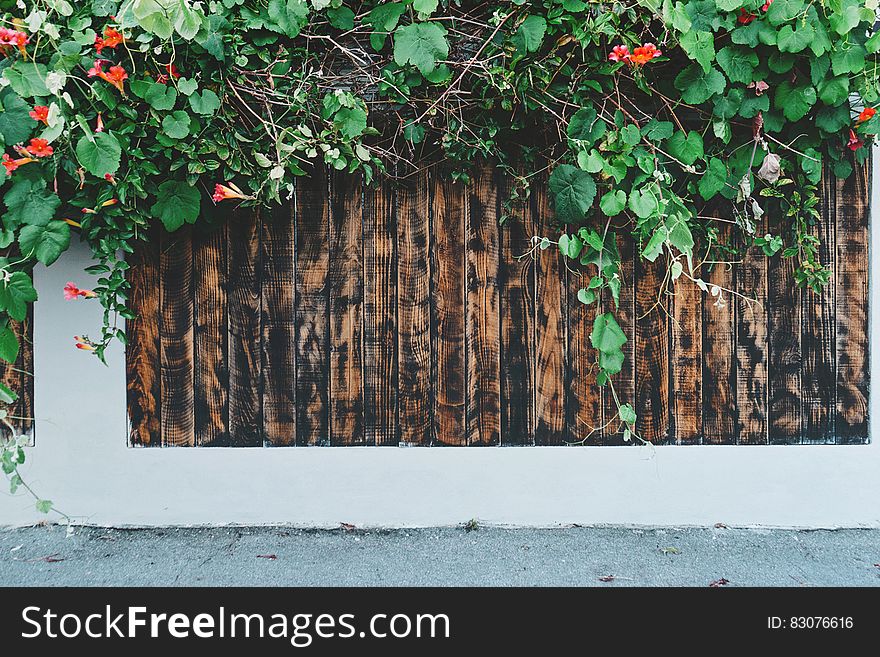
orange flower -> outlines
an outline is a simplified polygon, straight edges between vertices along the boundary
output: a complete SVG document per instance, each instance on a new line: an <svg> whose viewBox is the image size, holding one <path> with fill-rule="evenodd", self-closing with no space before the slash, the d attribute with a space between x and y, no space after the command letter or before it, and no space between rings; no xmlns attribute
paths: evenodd
<svg viewBox="0 0 880 657"><path fill-rule="evenodd" d="M127 79L128 75L124 68L118 65L111 66L109 70L105 72L103 69L103 65L110 62L106 60L99 59L94 62L93 66L87 73L88 77L99 77L115 87L124 95L124 88L123 81Z"/></svg>
<svg viewBox="0 0 880 657"><path fill-rule="evenodd" d="M37 105L29 112L29 116L36 121L41 122L48 125L48 115L49 109L47 106L43 106Z"/></svg>
<svg viewBox="0 0 880 657"><path fill-rule="evenodd" d="M82 289L78 288L74 282L67 282L63 290L65 300L72 300L80 297L89 298L93 298L98 295L92 290Z"/></svg>
<svg viewBox="0 0 880 657"><path fill-rule="evenodd" d="M68 218L64 218L60 219L67 224L72 227L78 228L82 227L80 223Z"/></svg>
<svg viewBox="0 0 880 657"><path fill-rule="evenodd" d="M47 140L39 138L33 138L25 149L27 153L36 157L47 157L52 155L54 151L53 147L49 144Z"/></svg>
<svg viewBox="0 0 880 657"><path fill-rule="evenodd" d="M658 50L654 44L647 43L642 46L635 48L630 58L631 63L636 66L643 65L649 62L653 59L662 55L662 51Z"/></svg>
<svg viewBox="0 0 880 657"><path fill-rule="evenodd" d="M97 116L95 133L100 133L104 131L104 125L103 121L102 114L99 113Z"/></svg>
<svg viewBox="0 0 880 657"><path fill-rule="evenodd" d="M8 154L4 153L0 162L1 165L5 167L7 176L11 175L16 169L25 164L37 161L33 158L29 157L24 157L16 159L12 159Z"/></svg>
<svg viewBox="0 0 880 657"><path fill-rule="evenodd" d="M103 38L96 35L95 42L95 51L100 54L104 47L114 49L124 42L124 36L114 28L110 26L106 26L104 29Z"/></svg>
<svg viewBox="0 0 880 657"><path fill-rule="evenodd" d="M27 34L23 32L8 28L0 27L0 52L7 54L10 47L13 46L17 47L21 54L26 56L26 45L29 39Z"/></svg>
<svg viewBox="0 0 880 657"><path fill-rule="evenodd" d="M216 184L212 198L215 203L218 203L224 200L231 199L245 199L249 198L246 196L231 183L229 184L232 186L227 186L220 184Z"/></svg>
<svg viewBox="0 0 880 657"><path fill-rule="evenodd" d="M76 341L76 348L81 350L90 351L95 351L95 348L92 344L87 338L79 336L74 336L74 340Z"/></svg>
<svg viewBox="0 0 880 657"><path fill-rule="evenodd" d="M871 107L867 107L859 114L858 118L858 122L861 123L867 121L873 117L876 113L875 109Z"/></svg>

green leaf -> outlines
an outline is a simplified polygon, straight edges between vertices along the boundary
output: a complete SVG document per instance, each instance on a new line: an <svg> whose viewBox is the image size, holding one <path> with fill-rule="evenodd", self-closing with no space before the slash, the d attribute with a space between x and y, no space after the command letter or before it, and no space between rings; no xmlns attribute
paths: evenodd
<svg viewBox="0 0 880 657"><path fill-rule="evenodd" d="M829 18L831 28L840 35L843 36L847 34L861 22L860 6L856 4L850 4L832 12Z"/></svg>
<svg viewBox="0 0 880 657"><path fill-rule="evenodd" d="M23 321L27 314L28 304L32 303L37 300L37 293L30 277L26 272L16 271L11 274L9 280L4 283L0 283L0 310L5 310L11 318L17 321Z"/></svg>
<svg viewBox="0 0 880 657"><path fill-rule="evenodd" d="M172 3L167 0L138 0L131 4L132 11L137 19L138 26L162 39L167 39L171 37L174 31L174 25L170 18L172 14Z"/></svg>
<svg viewBox="0 0 880 657"><path fill-rule="evenodd" d="M681 47L688 55L693 60L698 62L706 73L710 72L712 62L715 58L714 37L711 32L692 30L682 35L680 42Z"/></svg>
<svg viewBox="0 0 880 657"><path fill-rule="evenodd" d="M361 106L357 106L352 108L347 108L343 107L336 112L333 120L334 124L344 137L348 139L353 139L362 135L367 127L367 112L365 108Z"/></svg>
<svg viewBox="0 0 880 657"><path fill-rule="evenodd" d="M15 227L24 224L45 225L54 217L55 213L61 202L57 195L46 189L46 181L42 179L34 179L21 177L15 180L12 186L5 194L3 199L8 210L3 216L3 222L6 228Z"/></svg>
<svg viewBox="0 0 880 657"><path fill-rule="evenodd" d="M777 26L794 19L804 11L805 5L804 0L774 0L766 12L766 16L772 26Z"/></svg>
<svg viewBox="0 0 880 657"><path fill-rule="evenodd" d="M596 315L590 336L591 344L599 353L599 366L608 374L613 375L620 371L623 361L623 354L621 348L628 340L613 315L609 313Z"/></svg>
<svg viewBox="0 0 880 657"><path fill-rule="evenodd" d="M714 68L710 68L708 72L704 71L700 65L692 64L681 72L675 79L675 87L682 92L682 100L689 104L702 104L714 95L724 92L726 85L725 79L721 72Z"/></svg>
<svg viewBox="0 0 880 657"><path fill-rule="evenodd" d="M23 227L19 234L19 244L23 254L33 255L40 262L48 266L54 263L69 246L70 240L70 226L62 221L53 221L44 226L38 225L28 225Z"/></svg>
<svg viewBox="0 0 880 657"><path fill-rule="evenodd" d="M5 326L0 331L0 359L8 363L14 363L18 356L20 347L18 338L14 330L9 326Z"/></svg>
<svg viewBox="0 0 880 657"><path fill-rule="evenodd" d="M628 201L629 208L641 219L646 219L656 214L659 210L659 201L653 192L646 187L641 189L635 189L631 190Z"/></svg>
<svg viewBox="0 0 880 657"><path fill-rule="evenodd" d="M649 140L658 142L667 139L673 134L674 126L672 122L666 121L660 121L656 119L651 119L644 127L642 131L644 136Z"/></svg>
<svg viewBox="0 0 880 657"><path fill-rule="evenodd" d="M185 112L177 110L165 116L162 121L162 127L164 134L173 139L182 139L189 135L190 116Z"/></svg>
<svg viewBox="0 0 880 657"><path fill-rule="evenodd" d="M413 0L413 9L414 9L421 14L426 15L430 15L436 10L440 0Z"/></svg>
<svg viewBox="0 0 880 657"><path fill-rule="evenodd" d="M2 111L0 111L0 133L7 145L22 143L29 138L36 123L28 116L32 107L11 90L5 90L0 93L0 104L2 104Z"/></svg>
<svg viewBox="0 0 880 657"><path fill-rule="evenodd" d="M512 41L520 54L536 52L541 46L546 30L547 24L545 18L538 16L528 16L521 24L513 36Z"/></svg>
<svg viewBox="0 0 880 657"><path fill-rule="evenodd" d="M635 424L637 420L637 416L632 404L626 403L620 406L618 410L618 415L621 421L631 426Z"/></svg>
<svg viewBox="0 0 880 657"><path fill-rule="evenodd" d="M744 98L740 104L739 113L743 118L752 118L757 115L758 112L765 112L769 110L769 96L765 94L760 96L753 96L751 95Z"/></svg>
<svg viewBox="0 0 880 657"><path fill-rule="evenodd" d="M406 10L406 4L399 2L392 2L390 3L382 3L373 8L367 16L364 22L372 26L375 30L370 38L371 44L376 51L380 51L384 46L387 37L387 33L393 32L398 24L400 16L404 14Z"/></svg>
<svg viewBox="0 0 880 657"><path fill-rule="evenodd" d="M791 25L784 25L779 31L777 37L777 43L780 51L784 52L795 53L800 52L809 47L815 36L815 31L811 24L807 22L799 25L797 31Z"/></svg>
<svg viewBox="0 0 880 657"><path fill-rule="evenodd" d="M612 217L618 215L625 208L627 200L627 195L622 189L615 191L610 191L605 193L600 200L600 208L605 216Z"/></svg>
<svg viewBox="0 0 880 657"><path fill-rule="evenodd" d="M159 187L156 201L151 209L152 214L163 222L166 229L171 233L187 223L194 224L200 213L200 195L198 190L185 182L172 180L162 183Z"/></svg>
<svg viewBox="0 0 880 657"><path fill-rule="evenodd" d="M865 68L866 62L866 52L865 48L857 44L852 44L844 45L838 44L841 49L833 52L831 56L831 64L834 75L843 75L849 73L855 74L860 72Z"/></svg>
<svg viewBox="0 0 880 657"><path fill-rule="evenodd" d="M327 16L330 23L334 28L344 31L348 31L354 28L355 13L349 8L345 6L341 6L337 8L331 8L327 10Z"/></svg>
<svg viewBox="0 0 880 657"><path fill-rule="evenodd" d="M150 82L148 82L148 86L144 95L144 100L154 109L161 111L166 111L172 109L176 102L178 95L177 91L173 86Z"/></svg>
<svg viewBox="0 0 880 657"><path fill-rule="evenodd" d="M557 217L565 223L572 223L582 221L591 208L596 194L596 186L591 175L571 165L564 164L556 167L549 178L549 190L552 196Z"/></svg>
<svg viewBox="0 0 880 657"><path fill-rule="evenodd" d="M684 254L691 256L694 244L693 236L687 221L686 217L681 214L674 214L666 219L667 239L670 244Z"/></svg>
<svg viewBox="0 0 880 657"><path fill-rule="evenodd" d="M48 73L47 67L43 64L19 59L4 71L5 77L13 91L21 97L30 98L51 95L45 84L45 80Z"/></svg>
<svg viewBox="0 0 880 657"><path fill-rule="evenodd" d="M567 127L567 134L570 139L584 142L584 145L588 146L593 144L601 138L606 133L606 126L604 122L598 119L598 115L596 111L591 105L580 109L572 116Z"/></svg>
<svg viewBox="0 0 880 657"><path fill-rule="evenodd" d="M743 90L739 88L732 88L723 96L717 97L715 101L713 111L716 116L723 119L729 119L735 116L742 104L744 96Z"/></svg>
<svg viewBox="0 0 880 657"><path fill-rule="evenodd" d="M397 28L394 33L394 60L400 67L411 63L424 75L431 73L436 67L438 60L445 60L449 53L449 46L446 37L446 31L439 23L428 22L426 23L415 23Z"/></svg>
<svg viewBox="0 0 880 657"><path fill-rule="evenodd" d="M620 132L621 137L624 143L630 146L634 146L641 141L641 133L638 126L630 124L622 128Z"/></svg>
<svg viewBox="0 0 880 657"><path fill-rule="evenodd" d="M562 234L558 241L558 246L561 253L569 259L577 259L583 248L583 242L575 235Z"/></svg>
<svg viewBox="0 0 880 657"><path fill-rule="evenodd" d="M115 174L120 165L121 155L121 148L116 138L108 132L101 132L93 135L91 139L87 136L81 136L76 145L76 151L77 159L82 167L90 174L102 178L107 174Z"/></svg>
<svg viewBox="0 0 880 657"><path fill-rule="evenodd" d="M195 79L183 78L177 81L177 88L179 89L180 93L186 96L190 95L198 89L198 83Z"/></svg>
<svg viewBox="0 0 880 657"><path fill-rule="evenodd" d="M10 388L4 383L0 382L0 402L7 404L13 403L18 399L18 395Z"/></svg>
<svg viewBox="0 0 880 657"><path fill-rule="evenodd" d="M701 178L698 185L699 192L703 199L708 200L713 197L723 189L726 183L728 176L727 168L721 159L713 157L709 160L709 165L706 172Z"/></svg>
<svg viewBox="0 0 880 657"><path fill-rule="evenodd" d="M828 78L821 81L818 88L819 97L824 104L831 106L837 105L845 100L849 94L849 78L846 76L837 76L839 77Z"/></svg>
<svg viewBox="0 0 880 657"><path fill-rule="evenodd" d="M51 500L40 499L36 501L35 505L38 512L46 514L50 512L53 508L53 504Z"/></svg>
<svg viewBox="0 0 880 657"><path fill-rule="evenodd" d="M191 108L198 114L206 116L213 115L220 107L221 103L219 98L215 92L209 89L204 89L201 93L197 92L192 93L189 97L189 103Z"/></svg>
<svg viewBox="0 0 880 657"><path fill-rule="evenodd" d="M678 131L668 140L667 147L670 154L685 165L693 165L699 158L703 157L704 151L703 139L697 131L691 131L686 135L683 131Z"/></svg>
<svg viewBox="0 0 880 657"><path fill-rule="evenodd" d="M789 81L785 81L777 87L774 98L774 106L783 112L784 116L790 121L797 121L803 118L809 111L816 101L816 90L811 86L794 87Z"/></svg>
<svg viewBox="0 0 880 657"><path fill-rule="evenodd" d="M865 46L868 53L873 54L880 51L880 31L876 32L866 41Z"/></svg>
<svg viewBox="0 0 880 657"><path fill-rule="evenodd" d="M303 27L308 23L309 9L305 0L269 0L268 13L271 23L267 23L266 27L271 30L285 35L292 38L298 36Z"/></svg>
<svg viewBox="0 0 880 657"><path fill-rule="evenodd" d="M848 102L835 107L827 107L820 110L816 117L816 126L827 133L832 134L839 131L850 123L850 111Z"/></svg>
<svg viewBox="0 0 880 657"><path fill-rule="evenodd" d="M754 70L757 66L759 61L757 55L753 50L739 46L726 46L719 51L717 57L717 62L728 78L732 82L739 82L745 84L752 82L754 78Z"/></svg>

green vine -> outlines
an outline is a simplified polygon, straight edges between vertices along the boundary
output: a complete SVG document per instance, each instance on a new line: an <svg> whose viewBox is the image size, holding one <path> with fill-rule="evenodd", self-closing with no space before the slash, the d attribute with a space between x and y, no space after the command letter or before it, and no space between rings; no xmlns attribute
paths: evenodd
<svg viewBox="0 0 880 657"><path fill-rule="evenodd" d="M824 170L845 178L867 158L880 118L876 117L880 36L870 34L878 0L642 0L616 3L575 0L517 0L506 2L287 0L0 0L0 131L5 149L0 177L3 208L0 246L0 357L12 363L19 352L15 327L36 297L30 274L35 263L54 264L77 234L92 250L98 282L94 290L68 289L68 298L96 298L106 310L99 337L78 336L75 345L102 358L111 341L125 338L121 320L128 319L125 254L159 222L170 232L192 223L213 221L212 204L266 205L289 198L296 179L321 166L361 174L366 181L404 175L414 167L441 162L453 178L466 181L473 161L489 158L516 181L502 221L513 221L536 180L546 179L560 231L538 239L532 254L555 245L586 282L577 299L596 310L591 339L598 385L609 385L620 412L613 422L627 439L636 435L636 409L612 390L627 338L614 315L623 281L617 243L632 236L643 259L666 266L658 296L677 285L695 285L721 303L735 292L705 283L704 272L715 263L735 261L754 248L770 257L793 258L797 282L819 293L831 274L819 261L817 187Z"/></svg>

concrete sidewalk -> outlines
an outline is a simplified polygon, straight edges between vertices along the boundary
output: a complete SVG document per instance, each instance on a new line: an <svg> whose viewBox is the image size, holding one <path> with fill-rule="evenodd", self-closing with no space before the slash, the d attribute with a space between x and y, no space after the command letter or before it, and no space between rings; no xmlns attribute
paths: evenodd
<svg viewBox="0 0 880 657"><path fill-rule="evenodd" d="M0 585L15 586L53 585L208 586L258 585L319 586L403 585L484 586L584 585L589 586L706 586L717 580L728 580L727 586L880 586L880 530L799 531L715 528L662 529L604 528L516 529L468 527L397 530L307 530L261 527L132 529L78 528L69 537L62 526L0 529Z"/></svg>

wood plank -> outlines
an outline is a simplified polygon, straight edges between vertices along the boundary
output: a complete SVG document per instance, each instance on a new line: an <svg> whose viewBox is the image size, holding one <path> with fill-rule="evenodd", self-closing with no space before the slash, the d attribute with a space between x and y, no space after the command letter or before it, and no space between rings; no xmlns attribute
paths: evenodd
<svg viewBox="0 0 880 657"><path fill-rule="evenodd" d="M430 246L427 172L422 171L409 177L397 191L398 243L398 361L400 441L410 445L430 445L432 423L430 418L432 405L430 374L431 376L430 284L431 276L429 254Z"/></svg>
<svg viewBox="0 0 880 657"><path fill-rule="evenodd" d="M737 443L742 444L766 444L768 440L768 371L767 296L768 292L767 261L759 249L752 248L744 257L742 263L738 266L736 275L737 291L746 298L737 297L735 308L736 334L736 396L738 412L737 425ZM762 235L766 233L767 226L764 218L756 227L757 234Z"/></svg>
<svg viewBox="0 0 880 657"><path fill-rule="evenodd" d="M774 443L795 443L801 440L802 426L801 335L802 322L800 296L794 278L795 260L777 255L768 259L767 267L768 277L768 296L767 305L769 358L768 362L769 430L769 442Z"/></svg>
<svg viewBox="0 0 880 657"><path fill-rule="evenodd" d="M602 444L604 438L603 415L603 389L597 385L596 378L597 370L595 366L596 352L589 339L597 313L602 311L597 304L586 306L577 299L579 290L586 287L596 271L595 267L584 267L569 261L565 277L567 289L567 351L569 355L566 372L565 394L566 424L565 441L569 443Z"/></svg>
<svg viewBox="0 0 880 657"><path fill-rule="evenodd" d="M696 284L682 275L674 284L671 302L673 309L672 327L671 364L672 406L670 416L671 424L671 438L678 444L700 444L703 435L702 400L703 347L702 338L702 309L705 295ZM686 268L687 264L682 258L682 264Z"/></svg>
<svg viewBox="0 0 880 657"><path fill-rule="evenodd" d="M259 446L263 444L263 429L261 415L261 334L260 240L261 234L261 213L242 208L231 217L228 227L228 301L229 417L229 441L232 446Z"/></svg>
<svg viewBox="0 0 880 657"><path fill-rule="evenodd" d="M534 216L530 211L528 199L522 199L509 208L510 216L500 230L500 286L501 392L502 445L534 445L535 417L534 385L535 381L535 260L528 255L532 247L531 237L537 233L534 223ZM501 203L506 202L511 193L511 180L509 176L504 178L499 192Z"/></svg>
<svg viewBox="0 0 880 657"><path fill-rule="evenodd" d="M564 268L561 254L554 246L538 255L536 266L536 311L535 316L536 338L535 361L536 365L535 400L536 418L535 445L561 445L564 441L565 419L565 397L563 387L565 380L567 340L566 336L565 311L566 306ZM555 240L558 235L548 196L546 178L542 177L535 185L532 195L532 210L535 224L540 235Z"/></svg>
<svg viewBox="0 0 880 657"><path fill-rule="evenodd" d="M296 193L296 222L297 244L296 288L297 366L296 391L296 439L298 445L329 445L329 300L328 287L330 206L328 202L329 188L327 172L322 165L313 175L298 179Z"/></svg>
<svg viewBox="0 0 880 657"><path fill-rule="evenodd" d="M362 250L362 185L359 177L346 174L335 174L332 180L332 209L330 227L330 262L329 277L330 315L330 445L363 445L365 438L363 423L364 402L362 368L363 259Z"/></svg>
<svg viewBox="0 0 880 657"><path fill-rule="evenodd" d="M702 334L703 354L702 363L703 441L707 444L733 444L735 440L737 406L735 393L736 361L734 318L736 300L730 292L722 291L717 298L706 297L702 306ZM735 266L721 263L708 268L704 267L702 276L710 286L718 286L723 289L735 290ZM734 233L729 224L719 223L718 239L720 244L729 244ZM733 260L731 256L725 255L718 260Z"/></svg>
<svg viewBox="0 0 880 657"><path fill-rule="evenodd" d="M296 269L294 204L291 200L276 208L262 223L262 274L261 278L262 314L262 411L263 431L266 442L273 446L291 446L296 444L296 313L295 309Z"/></svg>
<svg viewBox="0 0 880 657"><path fill-rule="evenodd" d="M161 440L163 445L180 446L193 446L195 442L194 403L194 352L193 267L191 226L185 226L174 233L162 232L160 260L161 292L160 366L161 378Z"/></svg>
<svg viewBox="0 0 880 657"><path fill-rule="evenodd" d="M642 439L656 444L665 442L669 437L669 408L671 399L669 357L669 317L668 308L669 300L663 288L663 281L667 274L665 258L661 257L654 264L638 258L636 265L636 316L635 341L636 367L636 391L637 433Z"/></svg>
<svg viewBox="0 0 880 657"><path fill-rule="evenodd" d="M34 431L33 396L34 391L33 380L33 352L32 331L33 305L29 303L26 318L22 321L9 320L8 326L18 338L19 352L14 363L0 362L0 381L16 395L17 399L11 404L3 404L2 408L6 413L6 419L14 428L17 435L29 436L33 445ZM2 435L9 435L5 427Z"/></svg>
<svg viewBox="0 0 880 657"><path fill-rule="evenodd" d="M836 366L835 281L836 221L835 194L836 182L832 173L827 171L820 184L820 219L809 231L820 240L818 258L821 265L832 269L831 283L818 294L804 288L799 289L801 302L802 328L801 334L802 354L801 392L802 398L802 442L834 443L834 417L836 410Z"/></svg>
<svg viewBox="0 0 880 657"><path fill-rule="evenodd" d="M839 443L868 443L869 343L868 320L869 241L868 236L871 160L862 165L857 165L849 179L835 184L834 203L837 234L835 258L836 342L837 369L836 380L836 419L835 434Z"/></svg>
<svg viewBox="0 0 880 657"><path fill-rule="evenodd" d="M613 309L613 301L607 304L608 310L612 310L627 340L622 347L625 357L620 372L612 377L612 383L605 388L604 395L603 424L605 425L603 435L603 445L624 445L623 429L618 416L618 404L630 404L636 408L635 367L636 362L635 339L636 314L635 261L638 253L632 235L632 223L628 222L613 226L618 234L617 244L621 260L620 270L621 284L619 306ZM614 393L618 396L615 402Z"/></svg>
<svg viewBox="0 0 880 657"><path fill-rule="evenodd" d="M228 428L229 410L227 390L229 382L227 365L228 353L227 294L227 229L226 224L194 232L193 243L194 277L194 364L195 444L199 446L216 446L228 444Z"/></svg>
<svg viewBox="0 0 880 657"><path fill-rule="evenodd" d="M364 274L364 432L366 445L397 445L398 416L397 315L397 272L395 194L392 185L387 183L365 189L363 226Z"/></svg>
<svg viewBox="0 0 880 657"><path fill-rule="evenodd" d="M156 229L147 232L146 239L137 241L128 259L127 279L131 287L129 294L129 305L135 315L134 319L127 321L125 326L127 338L126 357L127 401L129 424L129 446L161 446L161 424L160 328L161 322L160 308L159 233Z"/></svg>
<svg viewBox="0 0 880 657"><path fill-rule="evenodd" d="M432 231L433 235L432 262L433 284L436 319L435 325L436 363L436 395L433 416L433 444L463 446L467 444L465 425L466 394L465 327L465 230L468 207L468 192L461 183L453 183L442 175L432 175Z"/></svg>
<svg viewBox="0 0 880 657"><path fill-rule="evenodd" d="M497 186L494 169L485 163L475 170L470 195L466 231L467 238L466 267L466 317L465 325L467 357L466 413L467 445L488 446L500 444L501 424L500 405L500 338L498 282L499 256L499 235L497 209Z"/></svg>

